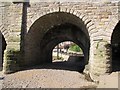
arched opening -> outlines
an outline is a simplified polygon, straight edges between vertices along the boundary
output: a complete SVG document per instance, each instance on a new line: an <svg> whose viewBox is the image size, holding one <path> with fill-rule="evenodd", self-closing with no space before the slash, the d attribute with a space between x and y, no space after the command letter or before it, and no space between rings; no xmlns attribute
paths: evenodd
<svg viewBox="0 0 120 90"><path fill-rule="evenodd" d="M6 48L6 44L5 39L1 32L0 33L0 70L2 70L3 66L3 59L4 51Z"/></svg>
<svg viewBox="0 0 120 90"><path fill-rule="evenodd" d="M77 56L75 57L79 56L84 57L83 51L82 50L78 45L73 42L69 41L65 41L63 42L62 42L55 46L52 52L52 62L56 62L59 61L57 62L62 61L60 62L64 61L68 61L69 57L72 56Z"/></svg>
<svg viewBox="0 0 120 90"><path fill-rule="evenodd" d="M35 22L31 27L26 37L26 47L25 54L26 64L29 65L45 63L52 63L52 52L55 46L62 42L67 41L71 41L75 43L82 49L84 56L84 62L83 69L87 63L88 65L89 55L90 43L90 39L88 31L85 24L84 23L80 18L72 14L64 12L54 12L56 13L51 13L43 16L37 20ZM30 61L27 61L28 60Z"/></svg>
<svg viewBox="0 0 120 90"><path fill-rule="evenodd" d="M78 45L73 42L69 41L65 41L63 42L62 42L55 46L53 50L52 51L52 64L57 66L59 66L55 68L57 68L67 70L72 70L77 71L81 72L80 71L82 72L84 68L84 60L85 62L84 57L84 55L82 50Z"/></svg>
<svg viewBox="0 0 120 90"><path fill-rule="evenodd" d="M112 34L111 40L112 48L112 67L113 71L120 71L120 20L119 22L115 28Z"/></svg>

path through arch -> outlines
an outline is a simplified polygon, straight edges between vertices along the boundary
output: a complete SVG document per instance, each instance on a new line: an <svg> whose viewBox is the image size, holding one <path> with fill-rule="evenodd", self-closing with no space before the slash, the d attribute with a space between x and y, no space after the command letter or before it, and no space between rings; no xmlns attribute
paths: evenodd
<svg viewBox="0 0 120 90"><path fill-rule="evenodd" d="M66 41L72 41L74 42L82 48L85 58L85 65L88 64L89 57L90 43L90 38L87 27L86 26L82 20L78 17L72 14L64 12L55 12L43 16L39 18L39 19L35 21L28 32L27 36L26 34L25 56L25 62L27 66L33 65L45 63L51 63L52 57L52 51L55 46L61 42Z"/></svg>

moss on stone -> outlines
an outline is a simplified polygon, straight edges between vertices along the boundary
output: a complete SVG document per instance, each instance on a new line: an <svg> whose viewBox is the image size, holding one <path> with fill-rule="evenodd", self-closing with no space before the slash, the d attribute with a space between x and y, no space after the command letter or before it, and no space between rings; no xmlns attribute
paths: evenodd
<svg viewBox="0 0 120 90"><path fill-rule="evenodd" d="M4 67L5 73L9 73L14 72L18 70L19 70L19 63L20 51L18 50L12 49L8 49L5 54L5 58L6 58Z"/></svg>
<svg viewBox="0 0 120 90"><path fill-rule="evenodd" d="M12 42L20 42L20 36L10 36L8 40Z"/></svg>

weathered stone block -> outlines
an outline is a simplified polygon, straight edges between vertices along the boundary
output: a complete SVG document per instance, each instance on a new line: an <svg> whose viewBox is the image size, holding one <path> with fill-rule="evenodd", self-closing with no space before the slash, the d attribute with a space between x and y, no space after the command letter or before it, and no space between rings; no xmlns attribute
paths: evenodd
<svg viewBox="0 0 120 90"><path fill-rule="evenodd" d="M5 50L4 59L3 69L4 73L11 73L16 71L19 70L19 64L20 52L18 51L16 51L13 49L9 50Z"/></svg>

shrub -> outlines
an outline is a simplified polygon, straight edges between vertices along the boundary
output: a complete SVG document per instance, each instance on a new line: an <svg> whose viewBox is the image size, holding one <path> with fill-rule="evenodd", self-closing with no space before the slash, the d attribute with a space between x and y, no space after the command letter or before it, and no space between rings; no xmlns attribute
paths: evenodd
<svg viewBox="0 0 120 90"><path fill-rule="evenodd" d="M80 47L78 45L74 44L70 46L69 50L77 52L81 52L82 51Z"/></svg>

